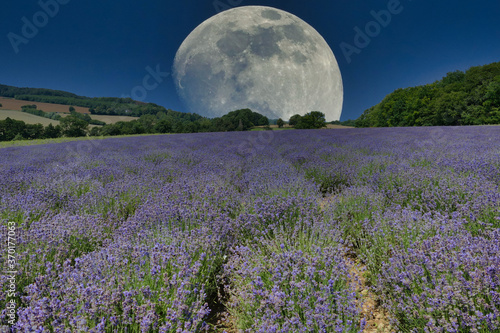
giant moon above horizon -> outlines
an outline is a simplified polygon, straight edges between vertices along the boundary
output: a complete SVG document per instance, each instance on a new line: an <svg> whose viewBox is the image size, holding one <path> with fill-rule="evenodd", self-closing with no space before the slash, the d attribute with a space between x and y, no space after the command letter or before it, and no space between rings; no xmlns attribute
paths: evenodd
<svg viewBox="0 0 500 333"><path fill-rule="evenodd" d="M342 111L343 99L343 87L341 73L335 57L330 47L320 34L311 26L293 14L275 8L260 6L245 6L228 10L212 17L201 24L185 39L177 52L173 65L174 79L178 93L191 112L208 117L219 117L231 111L247 108L273 119L281 118L287 120L293 115L298 114L303 115L311 111L320 111L324 113L327 121L339 120Z"/></svg>

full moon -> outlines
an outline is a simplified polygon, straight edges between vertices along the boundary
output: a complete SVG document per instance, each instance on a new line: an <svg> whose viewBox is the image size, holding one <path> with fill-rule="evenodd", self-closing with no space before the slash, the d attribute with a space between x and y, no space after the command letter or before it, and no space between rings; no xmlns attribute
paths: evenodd
<svg viewBox="0 0 500 333"><path fill-rule="evenodd" d="M173 66L174 78L178 93L191 112L208 117L219 117L231 111L247 108L273 119L281 118L286 121L293 115L298 114L303 115L311 111L320 111L324 113L327 121L339 120L342 111L343 97L343 85L339 66L331 49L322 36L311 26L293 14L275 8L260 6L244 6L225 11L207 20L198 26L184 41L177 52Z"/></svg>

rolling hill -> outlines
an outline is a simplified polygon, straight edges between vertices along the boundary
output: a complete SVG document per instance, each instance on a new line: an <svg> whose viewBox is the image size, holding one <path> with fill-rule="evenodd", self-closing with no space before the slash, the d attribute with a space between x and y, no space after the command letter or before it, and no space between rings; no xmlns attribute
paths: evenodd
<svg viewBox="0 0 500 333"><path fill-rule="evenodd" d="M72 105L58 104L38 102L30 102L23 100L19 100L12 98L4 97L0 97L0 103L1 105L0 110L10 110L21 111L23 106L30 104L31 105L37 105L37 109L47 112L66 113L70 114L69 107ZM90 108L74 106L76 112L84 114L90 114L89 109Z"/></svg>
<svg viewBox="0 0 500 333"><path fill-rule="evenodd" d="M139 117L145 114L156 114L159 112L165 112L170 111L161 106L151 103L145 103L133 100L130 98L98 97L90 98L63 91L39 88L21 88L5 85L0 85L0 96L17 100L19 102L10 101L10 103L25 103L21 105L32 104L45 103L41 109L48 111L47 104L60 105L66 106L66 113L69 106L80 107L80 113L88 113L102 115L113 115L134 116Z"/></svg>
<svg viewBox="0 0 500 333"><path fill-rule="evenodd" d="M27 124L42 124L43 126L47 126L51 123L54 127L59 124L59 120L54 120L23 112L14 110L8 110L0 109L0 121L8 118L19 121L23 121Z"/></svg>

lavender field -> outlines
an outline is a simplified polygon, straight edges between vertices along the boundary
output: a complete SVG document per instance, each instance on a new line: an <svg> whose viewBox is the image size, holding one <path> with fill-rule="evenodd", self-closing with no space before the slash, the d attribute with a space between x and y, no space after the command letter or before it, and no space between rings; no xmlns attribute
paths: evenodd
<svg viewBox="0 0 500 333"><path fill-rule="evenodd" d="M1 229L0 324L12 332L377 332L500 332L500 127L368 129L193 134L112 139L0 149L0 211ZM9 231L16 243L12 258L7 247Z"/></svg>

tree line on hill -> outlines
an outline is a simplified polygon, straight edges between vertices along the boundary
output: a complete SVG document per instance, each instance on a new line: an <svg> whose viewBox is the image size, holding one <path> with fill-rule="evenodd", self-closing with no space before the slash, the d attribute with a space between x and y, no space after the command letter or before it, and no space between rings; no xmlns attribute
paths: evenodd
<svg viewBox="0 0 500 333"><path fill-rule="evenodd" d="M246 131L258 126L270 127L268 118L249 109L243 109L230 112L222 117L211 119L200 117L194 117L187 114L183 117L178 117L177 113L161 112L155 115L142 115L139 119L130 121L122 121L109 125L89 127L92 120L88 114L80 114L73 111L67 117L59 117L60 124L55 126L51 124L45 127L41 124L33 125L8 118L0 122L0 141L23 140L43 139L63 137L100 136L109 136L143 134L188 133L209 132ZM325 115L317 110L303 116L295 115L290 120L290 125L298 129L305 129L322 128L326 126ZM30 106L25 108L27 112L46 117L50 115ZM280 127L284 126L284 121L280 119L276 121Z"/></svg>
<svg viewBox="0 0 500 333"><path fill-rule="evenodd" d="M21 107L23 112L50 119L59 121L65 118L61 114L54 112L45 112L42 110L37 109L37 105L26 105ZM77 113L74 107L71 106L69 107L70 115L79 118L91 125L106 125L106 123L92 118L87 114Z"/></svg>
<svg viewBox="0 0 500 333"><path fill-rule="evenodd" d="M389 95L380 103L365 111L355 122L356 127L382 127L405 126L447 126L470 125L500 124L500 61L488 65L473 67L464 72L458 71L449 73L441 80L431 84L403 89L398 89Z"/></svg>
<svg viewBox="0 0 500 333"><path fill-rule="evenodd" d="M34 115L54 120L59 121L59 125L50 124L44 127L42 124L27 124L23 121L18 120L14 120L8 117L4 120L0 120L0 141L24 140L47 139L62 137L75 137L86 136L88 132L88 128L90 124L99 125L105 125L105 123L97 120L91 119L89 115L77 113L73 107L69 107L70 115L63 117L57 113L47 113L42 110L38 110L36 105L27 105L22 107L22 111Z"/></svg>
<svg viewBox="0 0 500 333"><path fill-rule="evenodd" d="M63 130L63 123L55 126L51 124L45 127L41 124L26 124L24 121L14 120L8 117L4 120L0 120L0 141L26 140L45 139L57 138L69 133L71 132Z"/></svg>
<svg viewBox="0 0 500 333"><path fill-rule="evenodd" d="M168 111L164 107L151 103L144 103L128 98L100 97L90 98L63 91L38 88L20 88L4 85L0 85L0 96L13 98L26 101L77 106L89 108L90 114L105 115L113 115L134 116L139 117L145 114L155 114Z"/></svg>
<svg viewBox="0 0 500 333"><path fill-rule="evenodd" d="M248 109L236 110L218 118L211 119L192 113L184 113L175 111L150 103L141 103L128 98L90 98L63 91L37 88L19 88L0 84L0 96L35 102L52 103L88 107L91 114L118 115L136 116L140 119L129 121L121 121L114 124L109 124L93 119L90 115L77 113L73 106L69 106L70 115L63 117L59 113L39 111L36 105L24 105L21 111L61 122L59 126L49 125L45 127L41 124L33 125L24 122L11 119L0 121L0 141L5 141L27 139L41 139L46 138L90 136L108 136L142 134L171 133L219 132L234 131L246 131L258 126L271 130L269 118ZM313 111L303 116L295 115L290 119L289 125L298 129L326 128L325 115L318 111ZM272 121L282 128L285 123L282 119ZM88 125L100 125L91 127Z"/></svg>
<svg viewBox="0 0 500 333"><path fill-rule="evenodd" d="M260 114L247 109L243 109L231 112L219 118L211 119L192 114L185 114L173 111L169 112L160 112L154 115L143 115L138 120L117 122L117 123L104 126L100 128L96 127L92 128L90 132L90 136L127 135L135 134L174 133L220 132L235 131L245 131L257 126L268 125L268 118Z"/></svg>
<svg viewBox="0 0 500 333"><path fill-rule="evenodd" d="M464 72L460 71L451 72L441 80L430 84L402 89L397 89L378 104L366 110L358 119L331 123L348 126L365 127L473 125L500 124L500 61L484 66L473 67ZM255 126L266 126L258 121L252 121L248 116L242 117L229 114L220 118L208 119L196 114L177 112L152 103L143 103L127 98L118 98L108 97L90 98L63 91L35 88L22 88L0 85L0 96L9 97L28 101L52 103L88 107L91 114L136 116L142 118L137 121L118 123L91 130L91 134L104 135L155 133L185 133L219 131L248 130L251 123ZM311 128L321 128L325 126L312 111L304 116L295 115L289 120L290 126L300 129ZM283 127L285 123L282 119L272 120L273 124ZM58 115L47 113L42 116L52 119ZM40 110L35 111L27 109L25 112L41 115Z"/></svg>
<svg viewBox="0 0 500 333"><path fill-rule="evenodd" d="M66 137L97 136L110 136L140 134L173 133L217 132L236 131L245 131L257 126L264 126L269 124L268 118L260 114L247 109L243 109L231 112L219 118L210 119L202 117L194 117L186 114L182 117L178 117L177 113L170 113L160 112L155 115L144 115L136 120L119 122L102 126L96 126L89 129L91 118L88 114L82 114L74 112L67 116L59 118L60 124L55 126L51 124L45 127L40 124L33 125L20 121L8 118L0 122L0 141L43 139L48 138ZM34 114L43 115L33 108L24 108Z"/></svg>

